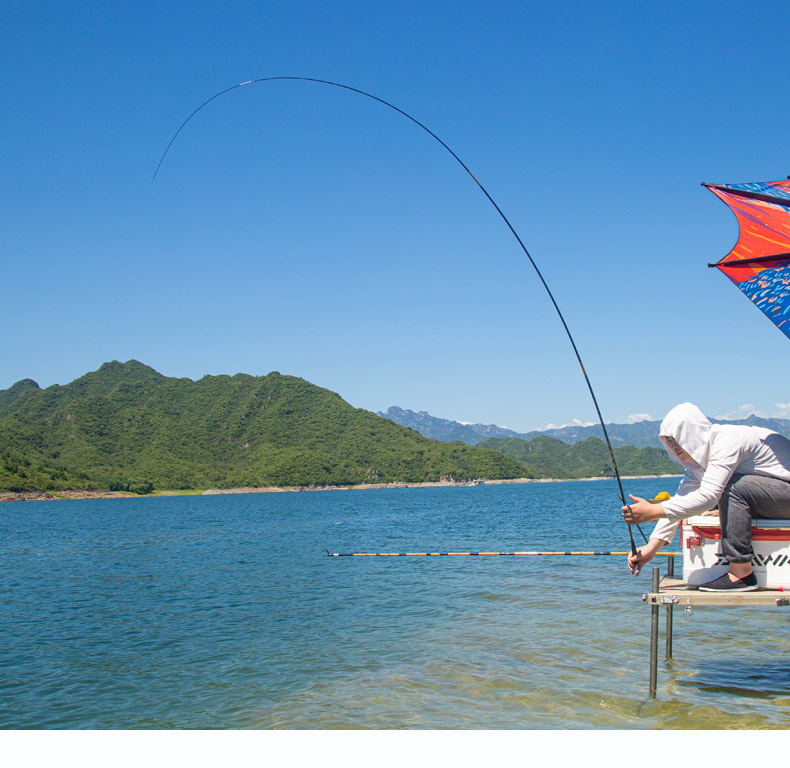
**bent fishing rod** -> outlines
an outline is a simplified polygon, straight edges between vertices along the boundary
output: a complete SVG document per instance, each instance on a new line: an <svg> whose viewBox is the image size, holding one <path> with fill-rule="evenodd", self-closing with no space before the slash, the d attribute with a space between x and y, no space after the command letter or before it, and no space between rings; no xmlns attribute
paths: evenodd
<svg viewBox="0 0 790 768"><path fill-rule="evenodd" d="M198 106L184 121L172 137L160 159L150 183L155 181L164 160L177 137L194 116L210 103L225 94L242 87L265 82L286 81L306 82L334 87L369 98L393 110L409 120L427 133L446 150L472 179L503 220L533 267L551 302L561 322L580 367L599 420L608 449L623 506L627 505L626 498L611 442L591 383L572 335L563 315L548 285L536 263L513 226L490 194L456 153L437 135L414 117L398 107L370 93L344 84L316 78L293 76L276 76L249 80L222 90ZM628 523L629 535L632 555L636 555L636 547L631 527ZM643 539L648 541L641 528L637 525Z"/></svg>

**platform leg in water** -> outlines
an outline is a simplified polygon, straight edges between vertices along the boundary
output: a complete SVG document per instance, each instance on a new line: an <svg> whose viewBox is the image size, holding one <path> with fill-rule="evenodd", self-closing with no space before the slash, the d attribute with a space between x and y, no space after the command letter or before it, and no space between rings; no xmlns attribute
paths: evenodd
<svg viewBox="0 0 790 768"><path fill-rule="evenodd" d="M655 604L651 606L651 628L650 651L650 670L649 699L656 699L657 675L657 655L658 641L659 619L659 606ZM657 593L659 589L660 579L660 568L654 567L652 573L652 585L651 589L653 593Z"/></svg>
<svg viewBox="0 0 790 768"><path fill-rule="evenodd" d="M673 623L673 605L671 604L667 606L666 613L666 659L671 661L672 657ZM670 578L674 577L674 558L670 557L667 564L667 576Z"/></svg>

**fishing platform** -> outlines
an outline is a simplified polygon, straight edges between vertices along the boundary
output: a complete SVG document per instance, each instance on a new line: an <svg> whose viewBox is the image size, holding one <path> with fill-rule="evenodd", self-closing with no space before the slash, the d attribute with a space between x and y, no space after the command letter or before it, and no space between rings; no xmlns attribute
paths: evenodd
<svg viewBox="0 0 790 768"><path fill-rule="evenodd" d="M659 634L659 615L663 606L665 610L666 660L671 660L673 652L673 616L674 608L683 608L686 615L692 615L695 606L710 606L783 607L790 606L790 591L786 591L782 588L763 588L750 592L705 592L674 577L674 557L669 557L667 563L667 575L662 578L659 567L653 567L651 591L642 596L642 601L651 606L650 667L649 698L656 698Z"/></svg>

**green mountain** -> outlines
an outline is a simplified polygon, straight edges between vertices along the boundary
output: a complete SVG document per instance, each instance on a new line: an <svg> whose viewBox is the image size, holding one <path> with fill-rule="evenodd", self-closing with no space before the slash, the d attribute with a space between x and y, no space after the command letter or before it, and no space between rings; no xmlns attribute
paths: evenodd
<svg viewBox="0 0 790 768"><path fill-rule="evenodd" d="M15 384L7 390L0 390L0 412L7 405L13 402L23 394L31 390L38 390L39 386L36 382L30 379L24 379Z"/></svg>
<svg viewBox="0 0 790 768"><path fill-rule="evenodd" d="M595 437L570 445L548 436L540 436L528 441L516 438L494 438L479 443L477 447L497 450L520 463L528 477L576 479L588 477L614 477L609 450L603 441ZM623 446L613 448L620 475L678 474L681 468L668 457L661 448Z"/></svg>
<svg viewBox="0 0 790 768"><path fill-rule="evenodd" d="M0 490L119 489L145 490L147 484L163 489L282 485L345 485L364 483L439 481L442 477L502 479L523 476L522 465L499 452L451 443L438 443L368 411L353 408L336 394L299 379L274 372L260 378L247 375L207 376L198 381L166 377L137 361L113 362L64 386L41 388L29 379L0 392Z"/></svg>

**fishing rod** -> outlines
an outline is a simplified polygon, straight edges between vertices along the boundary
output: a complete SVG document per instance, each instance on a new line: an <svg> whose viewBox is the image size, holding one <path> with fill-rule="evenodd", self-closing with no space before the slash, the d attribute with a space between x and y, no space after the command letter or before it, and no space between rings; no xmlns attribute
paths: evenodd
<svg viewBox="0 0 790 768"><path fill-rule="evenodd" d="M223 95L241 87L264 82L283 81L292 81L307 82L335 87L367 97L397 112L426 132L442 146L457 162L471 178L486 197L508 227L531 264L548 295L566 333L580 367L599 420L608 449L623 506L627 505L626 498L613 450L597 399L573 337L561 311L548 285L536 263L513 226L490 194L456 153L440 138L422 123L398 107L370 93L344 84L316 78L293 76L276 76L249 80L222 90L198 106L184 121L172 137L160 159L150 183L155 181L166 156L179 134L195 115L211 102ZM629 535L632 555L636 555L636 547L631 527L628 523ZM637 527L646 543L648 539L637 523Z"/></svg>
<svg viewBox="0 0 790 768"><path fill-rule="evenodd" d="M525 551L503 552L427 552L369 553L333 553L326 549L327 555L331 557L456 557L479 556L579 556L626 556L631 554L627 551ZM656 552L657 556L677 557L683 553L673 552Z"/></svg>

